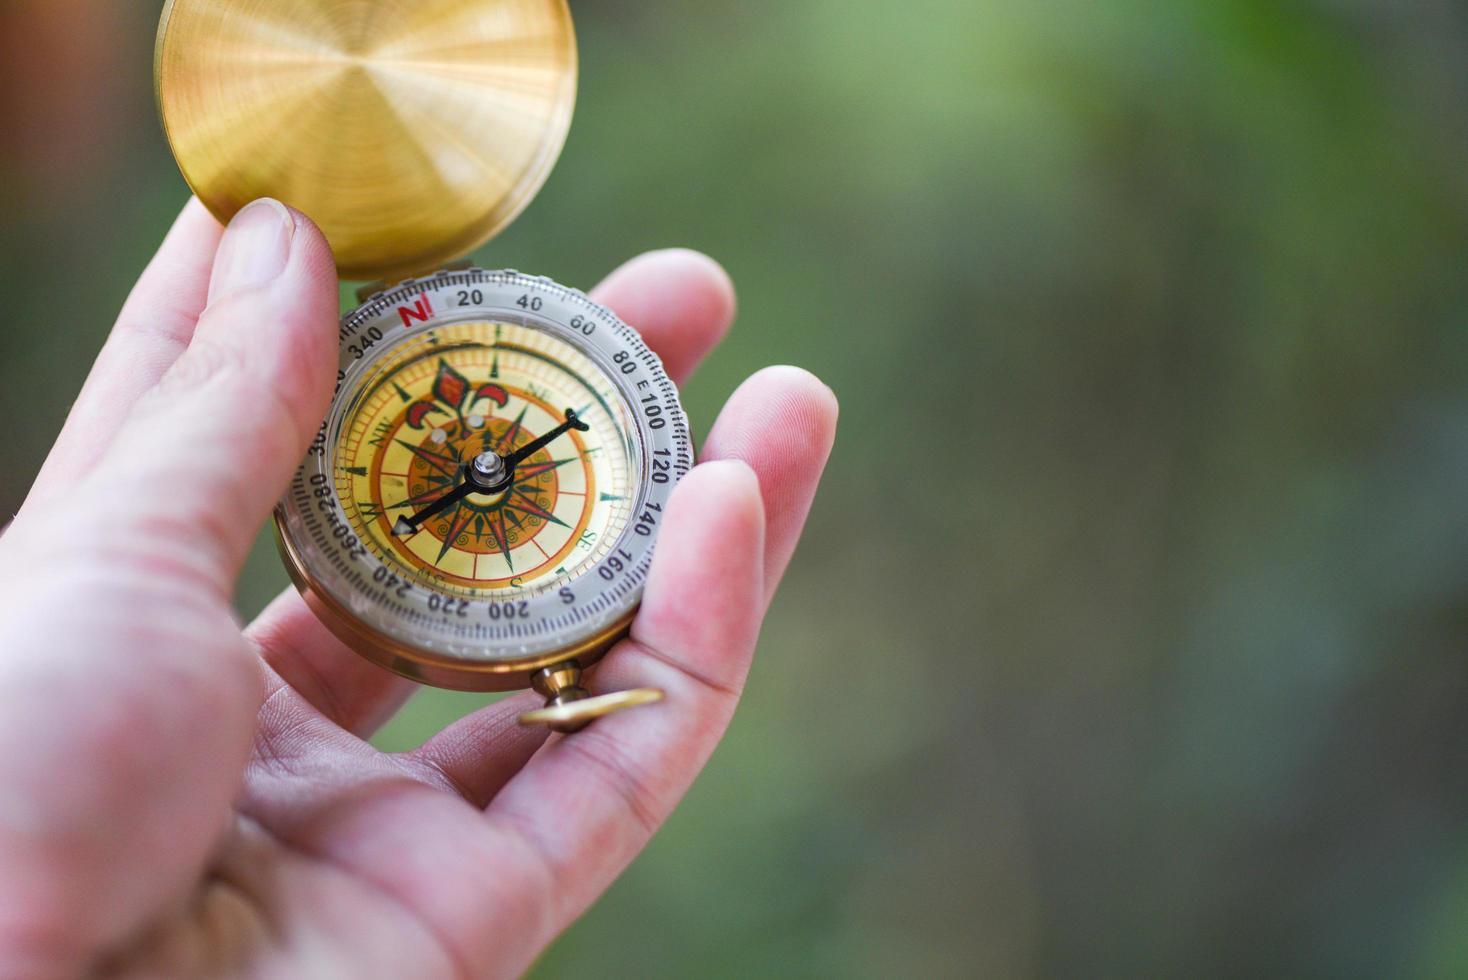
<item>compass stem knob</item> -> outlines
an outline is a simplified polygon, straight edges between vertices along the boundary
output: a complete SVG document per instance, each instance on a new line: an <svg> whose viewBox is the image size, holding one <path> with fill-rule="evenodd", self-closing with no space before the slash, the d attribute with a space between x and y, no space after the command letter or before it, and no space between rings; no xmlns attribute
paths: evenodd
<svg viewBox="0 0 1468 980"><path fill-rule="evenodd" d="M532 677L532 688L547 699L547 706L561 705L590 697L590 692L581 685L583 670L574 660L542 669Z"/></svg>

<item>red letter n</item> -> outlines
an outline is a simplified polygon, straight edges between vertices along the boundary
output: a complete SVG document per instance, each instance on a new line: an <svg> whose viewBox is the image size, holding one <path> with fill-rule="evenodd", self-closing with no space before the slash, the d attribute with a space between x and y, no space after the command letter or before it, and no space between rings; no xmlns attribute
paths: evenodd
<svg viewBox="0 0 1468 980"><path fill-rule="evenodd" d="M402 319L405 328L411 327L414 319L425 322L433 313L430 297L425 291L414 305L398 307L397 311Z"/></svg>

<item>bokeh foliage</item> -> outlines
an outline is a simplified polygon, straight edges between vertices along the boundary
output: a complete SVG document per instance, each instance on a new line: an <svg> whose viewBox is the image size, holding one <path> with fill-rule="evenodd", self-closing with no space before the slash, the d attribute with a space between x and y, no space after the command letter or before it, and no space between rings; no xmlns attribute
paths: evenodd
<svg viewBox="0 0 1468 980"><path fill-rule="evenodd" d="M575 2L585 71L578 117L561 164L526 216L476 257L588 285L628 254L669 243L698 246L725 261L742 290L737 332L686 392L700 432L741 377L771 361L811 367L843 398L843 433L805 542L765 630L760 659L726 746L649 852L537 967L538 976L1462 976L1468 966L1468 336L1468 16L1450 0L856 1ZM0 513L16 509L124 293L185 196L150 107L152 7L63 1L0 10L0 70L6 126L0 384L11 436L0 445ZM380 736L384 746L409 746L478 699L424 693ZM240 589L248 615L286 582L263 541Z"/></svg>

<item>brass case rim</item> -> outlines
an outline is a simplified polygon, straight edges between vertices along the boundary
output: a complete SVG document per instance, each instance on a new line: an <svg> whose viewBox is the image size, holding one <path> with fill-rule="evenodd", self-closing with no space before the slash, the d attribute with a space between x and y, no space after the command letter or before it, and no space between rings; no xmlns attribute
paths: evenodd
<svg viewBox="0 0 1468 980"><path fill-rule="evenodd" d="M533 675L544 668L572 661L586 669L599 660L611 646L627 634L638 607L634 607L623 618L576 645L533 657L478 663L472 663L431 653L403 644L358 620L314 583L296 549L286 537L278 514L272 524L277 547L291 580L311 610L330 631L361 656L401 676L432 687L469 692L502 692L530 688Z"/></svg>

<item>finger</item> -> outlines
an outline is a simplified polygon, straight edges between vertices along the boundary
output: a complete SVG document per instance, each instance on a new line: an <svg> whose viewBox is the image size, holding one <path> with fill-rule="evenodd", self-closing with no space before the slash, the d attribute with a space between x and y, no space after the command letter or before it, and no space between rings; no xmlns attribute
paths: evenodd
<svg viewBox="0 0 1468 980"><path fill-rule="evenodd" d="M139 397L152 387L187 347L206 301L209 278L222 227L196 199L190 199L128 298L111 333L88 376L49 457L33 485L30 496L39 500L72 481L104 448Z"/></svg>
<svg viewBox="0 0 1468 980"><path fill-rule="evenodd" d="M641 254L613 271L591 294L594 300L611 308L622 320L634 327L662 361L672 380L682 385L702 359L724 338L735 317L736 303L734 287L723 267L707 256L687 249L668 249Z"/></svg>
<svg viewBox="0 0 1468 980"><path fill-rule="evenodd" d="M110 533L136 536L180 571L199 576L223 594L230 594L240 563L309 444L328 404L335 364L337 287L333 260L324 238L309 220L272 200L252 203L236 215L222 239L211 275L208 305L185 352L135 405L130 417L99 458L83 459L96 483L108 490L97 510Z"/></svg>
<svg viewBox="0 0 1468 980"><path fill-rule="evenodd" d="M321 819L287 821L275 830L295 848L349 869L418 913L461 964L483 963L489 955L505 975L517 975L619 870L706 759L733 709L734 694L752 651L763 599L761 579L764 520L756 478L737 461L698 466L679 486L671 499L643 613L649 642L669 643L676 653L639 653L629 641L612 654L641 676L664 687L671 697L660 709L603 719L594 730L549 745L489 810L490 833L478 814L419 784L388 778L376 788L353 787L350 805L317 807ZM526 693L457 724L464 748L492 746L502 767L531 750L544 735L515 730L512 717L534 700ZM644 807L612 774L623 757L645 761L648 774L633 777L649 788L653 810L629 821L626 806ZM409 774L469 796L449 774L418 753L407 756ZM576 853L550 854L556 835L592 833L597 839L561 843ZM612 751L585 746L597 730L612 738ZM383 853L410 853L412 862L382 862ZM271 804L252 787L250 810ZM724 683L710 686L695 675L720 675ZM506 913L486 921L486 908L499 908Z"/></svg>
<svg viewBox="0 0 1468 980"><path fill-rule="evenodd" d="M538 726L521 726L517 720L521 714L543 706L544 698L530 691L523 691L463 717L440 732L422 746L398 758L423 777L455 793L479 809L484 808L503 785L511 779L546 741L548 730Z"/></svg>
<svg viewBox="0 0 1468 980"><path fill-rule="evenodd" d="M637 329L663 360L673 379L682 381L728 331L735 311L734 290L725 271L709 257L688 250L672 249L647 253L619 267L591 295ZM321 712L364 738L391 717L412 692L414 685L358 656L323 628L298 598L283 597L263 613L249 631L278 673ZM494 752L483 763L504 778L518 769L524 753L501 757L503 742L485 743L486 719L466 722L462 733L445 733L442 750L459 761L448 763L451 771L469 762L454 755L459 744L480 745L482 752Z"/></svg>
<svg viewBox="0 0 1468 980"><path fill-rule="evenodd" d="M306 701L342 728L366 739L399 709L416 687L412 682L359 656L322 624L294 588L289 588L276 598L245 631L266 662Z"/></svg>
<svg viewBox="0 0 1468 980"><path fill-rule="evenodd" d="M439 806L450 801L443 794L417 795L396 786L390 794L358 795L354 807L332 808L341 818L333 825L291 842L305 851L323 853L419 910L463 963L477 963L492 955L500 973L517 976L617 872L660 817L622 789L620 760L637 759L637 779L659 800L677 799L707 756L732 711L734 698L725 687L708 687L668 659L613 652L669 691L669 700L655 708L604 719L586 732L548 744L488 809L489 826L472 810ZM698 467L682 481L671 498L642 616L657 620L649 635L678 644L679 656L695 670L717 672L732 680L749 661L762 603L762 514L756 479L744 465L729 461ZM512 711L533 702L522 694L454 726L465 735L477 723L480 736L460 743L498 746L500 761L520 753L543 736L512 732ZM420 752L406 757L428 781L459 789ZM407 846L415 859L405 864L383 864L380 854ZM485 907L500 907L506 914L486 920ZM562 834L591 834L588 839L555 841ZM611 750L590 742L599 736L612 739Z"/></svg>
<svg viewBox="0 0 1468 980"><path fill-rule="evenodd" d="M811 374L797 368L779 367L762 370L745 382L729 400L715 424L706 448L706 458L739 458L755 472L760 485L765 517L763 560L763 601L768 602L795 548L833 442L838 410L834 393ZM441 771L473 801L491 800L516 769L498 756L503 743L475 742L481 731L498 731L508 718L507 709L494 704L444 731L423 746L419 755ZM596 668L596 685L604 690L639 685L614 674L614 658L610 657ZM516 758L529 758L523 750ZM660 538L659 554L665 546Z"/></svg>
<svg viewBox="0 0 1468 980"><path fill-rule="evenodd" d="M812 374L799 368L778 365L756 373L735 391L720 414L704 445L704 459L738 459L748 464L758 476L767 516L765 563L766 602L772 597L795 550L833 445L839 409L835 394Z"/></svg>
<svg viewBox="0 0 1468 980"><path fill-rule="evenodd" d="M660 705L603 718L585 731L547 743L501 790L486 811L493 824L529 845L543 864L560 928L577 916L630 861L679 800L716 745L732 715L753 651L763 607L764 516L757 480L746 465L727 460L697 466L674 491L633 636L610 651L596 678L596 687L646 685L662 688L668 697Z"/></svg>

